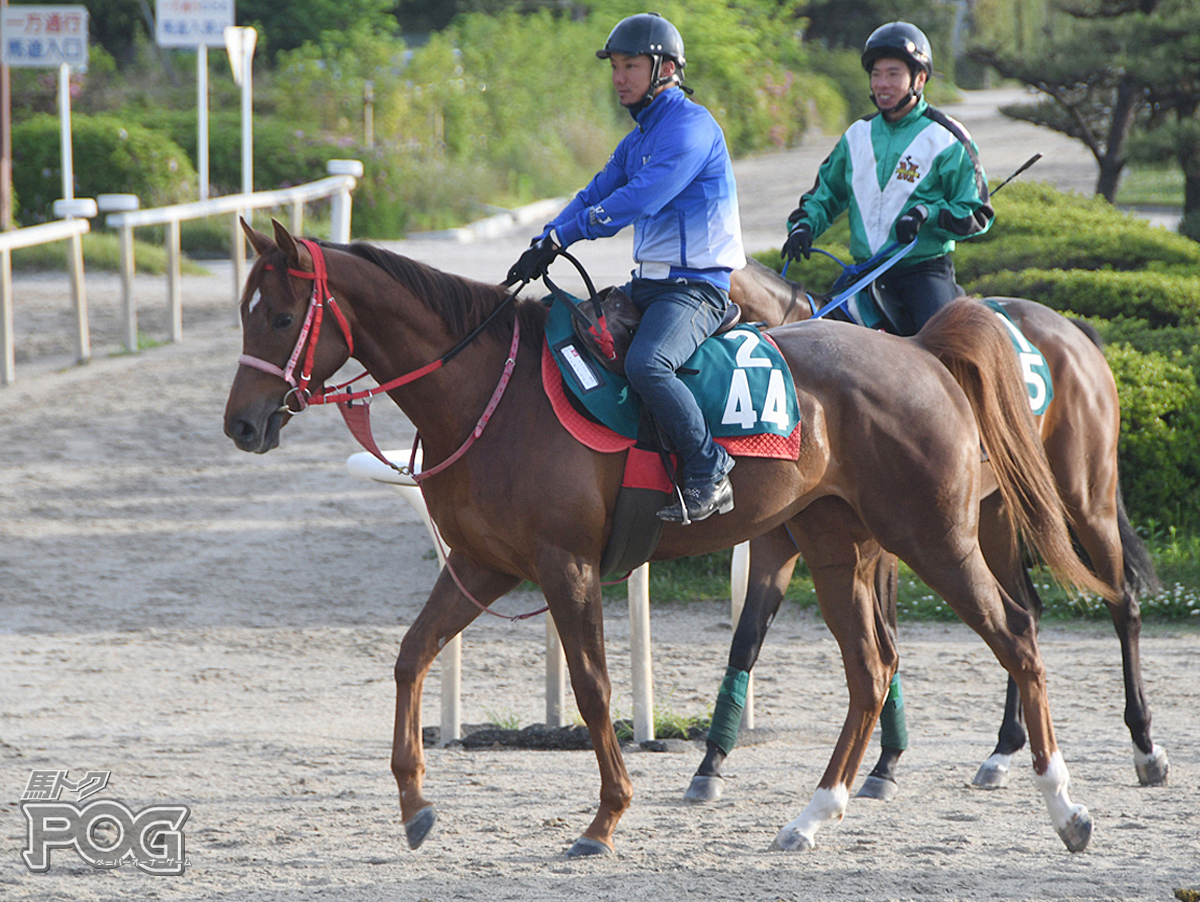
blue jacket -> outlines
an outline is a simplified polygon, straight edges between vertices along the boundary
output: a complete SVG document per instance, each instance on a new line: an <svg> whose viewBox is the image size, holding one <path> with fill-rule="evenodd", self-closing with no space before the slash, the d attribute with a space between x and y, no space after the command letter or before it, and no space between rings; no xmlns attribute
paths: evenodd
<svg viewBox="0 0 1200 902"><path fill-rule="evenodd" d="M680 87L667 88L637 115L637 126L618 145L605 166L550 224L542 235L553 229L564 247L580 240L612 236L631 223L634 227L634 259L640 266L633 275L652 279L685 278L702 279L728 291L730 271L745 266L735 181L722 129L705 108L687 99Z"/></svg>

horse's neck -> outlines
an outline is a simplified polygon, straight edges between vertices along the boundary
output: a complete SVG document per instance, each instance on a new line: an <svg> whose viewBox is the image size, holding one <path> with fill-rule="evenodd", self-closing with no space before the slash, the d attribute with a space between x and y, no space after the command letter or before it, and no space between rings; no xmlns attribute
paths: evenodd
<svg viewBox="0 0 1200 902"><path fill-rule="evenodd" d="M456 356L440 367L388 392L422 436L427 447L436 450L447 445L457 445L473 427L502 373L509 346L484 333L476 338ZM356 309L361 310L355 356L380 385L410 374L441 359L459 343L450 333L442 319L417 299L402 305L361 304Z"/></svg>

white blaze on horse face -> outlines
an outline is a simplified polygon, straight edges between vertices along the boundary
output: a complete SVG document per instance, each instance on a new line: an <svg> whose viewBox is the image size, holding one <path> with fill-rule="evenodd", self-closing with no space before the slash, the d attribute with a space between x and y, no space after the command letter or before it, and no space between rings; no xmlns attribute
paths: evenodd
<svg viewBox="0 0 1200 902"><path fill-rule="evenodd" d="M785 851L804 851L815 847L815 833L824 826L841 821L846 810L848 799L848 789L844 784L840 784L831 789L818 789L810 802L801 815L781 829L772 844L772 848Z"/></svg>
<svg viewBox="0 0 1200 902"><path fill-rule="evenodd" d="M256 288L248 306L248 314L253 312L262 299L260 290Z"/></svg>

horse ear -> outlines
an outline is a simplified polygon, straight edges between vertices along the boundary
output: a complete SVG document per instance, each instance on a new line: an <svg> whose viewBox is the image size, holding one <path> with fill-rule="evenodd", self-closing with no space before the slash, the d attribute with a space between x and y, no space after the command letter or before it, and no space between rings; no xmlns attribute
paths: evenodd
<svg viewBox="0 0 1200 902"><path fill-rule="evenodd" d="M244 217L238 217L244 233L258 256L263 256L268 252L276 249L276 246L268 236L256 230L248 223Z"/></svg>
<svg viewBox="0 0 1200 902"><path fill-rule="evenodd" d="M275 240L280 250L285 253L290 268L302 271L312 271L314 268L311 256L306 247L295 240L283 224L273 218L272 222L275 234Z"/></svg>

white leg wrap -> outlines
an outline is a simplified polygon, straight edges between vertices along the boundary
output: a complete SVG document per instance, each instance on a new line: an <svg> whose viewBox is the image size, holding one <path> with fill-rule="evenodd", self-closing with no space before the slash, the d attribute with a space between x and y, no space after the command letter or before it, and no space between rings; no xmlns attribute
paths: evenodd
<svg viewBox="0 0 1200 902"><path fill-rule="evenodd" d="M815 847L814 834L825 825L841 821L844 815L849 797L848 788L844 785L839 785L830 790L818 788L810 802L801 815L781 829L772 844L771 848L784 851L802 851Z"/></svg>
<svg viewBox="0 0 1200 902"><path fill-rule="evenodd" d="M1072 803L1068 794L1069 774L1060 752L1056 751L1051 756L1045 773L1040 775L1035 772L1034 781L1044 796L1053 826L1071 851L1080 851L1087 846L1091 833L1091 818L1085 806Z"/></svg>

